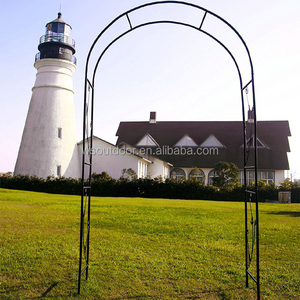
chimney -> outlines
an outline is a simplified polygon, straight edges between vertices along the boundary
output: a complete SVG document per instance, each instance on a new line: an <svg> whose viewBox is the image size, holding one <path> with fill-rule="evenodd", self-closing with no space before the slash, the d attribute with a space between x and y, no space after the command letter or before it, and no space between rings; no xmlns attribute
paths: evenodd
<svg viewBox="0 0 300 300"><path fill-rule="evenodd" d="M150 112L150 118L149 123L152 124L156 124L156 112Z"/></svg>

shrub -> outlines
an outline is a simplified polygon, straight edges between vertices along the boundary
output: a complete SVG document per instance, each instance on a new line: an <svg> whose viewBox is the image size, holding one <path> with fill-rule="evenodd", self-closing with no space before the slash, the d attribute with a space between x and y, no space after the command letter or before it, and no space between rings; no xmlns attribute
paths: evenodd
<svg viewBox="0 0 300 300"><path fill-rule="evenodd" d="M128 197L162 198L177 199L198 199L209 200L232 201L243 201L245 193L244 188L240 185L230 185L218 187L216 186L206 186L200 181L193 178L189 180L182 180L178 181L171 179L162 180L162 178L153 178L138 179L134 176L129 177L122 177L117 180L109 176L105 171L100 174L92 174L92 196ZM46 179L39 178L35 176L19 175L14 177L9 174L6 174L0 177L0 187L12 189L16 189L43 192L58 194L64 194L81 195L82 184L80 179L50 176ZM286 181L279 186L269 185L262 181L258 181L259 201L264 202L268 200L278 200L278 191L291 191L292 202L299 202L300 190L299 184ZM254 190L254 185L249 185L246 189Z"/></svg>
<svg viewBox="0 0 300 300"><path fill-rule="evenodd" d="M239 183L238 179L238 175L239 171L237 166L233 163L224 162L220 161L215 167L215 173L216 175L213 180L215 185L219 187L235 187Z"/></svg>
<svg viewBox="0 0 300 300"><path fill-rule="evenodd" d="M279 187L279 190L282 191L291 191L291 202L294 203L299 203L300 201L300 184L298 181L294 182L293 182L289 179L287 179L281 183Z"/></svg>

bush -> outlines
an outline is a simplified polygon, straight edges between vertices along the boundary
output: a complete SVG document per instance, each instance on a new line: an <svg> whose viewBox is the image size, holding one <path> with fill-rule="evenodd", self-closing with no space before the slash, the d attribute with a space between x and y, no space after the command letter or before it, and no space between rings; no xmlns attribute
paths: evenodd
<svg viewBox="0 0 300 300"><path fill-rule="evenodd" d="M42 192L52 193L57 194L66 194L81 195L81 180L71 178L59 177L49 177L45 179L34 176L23 175L11 176L4 175L0 177L0 187L5 188L23 190Z"/></svg>
<svg viewBox="0 0 300 300"><path fill-rule="evenodd" d="M92 175L92 196L129 197L159 198L178 199L197 199L208 200L231 201L244 201L244 188L238 184L233 186L224 186L220 187L214 186L206 186L201 182L194 179L177 181L172 179L167 179L164 181L160 177L152 179L148 178L142 179L137 179L134 175L129 178L124 176L117 180L112 178L105 172ZM81 180L77 179L61 177L49 177L46 179L39 178L35 176L28 176L20 175L13 177L9 173L0 177L0 187L4 188L25 190L58 194L65 194L80 195L82 188ZM259 200L261 202L278 199L278 191L291 191L292 198L292 202L299 202L300 192L300 188L299 184L286 181L279 186L269 185L262 181L258 182ZM246 188L254 191L254 186L250 185Z"/></svg>
<svg viewBox="0 0 300 300"><path fill-rule="evenodd" d="M287 179L281 183L279 187L279 191L291 191L291 199L292 203L299 203L300 201L300 183L298 182L293 182L289 179Z"/></svg>

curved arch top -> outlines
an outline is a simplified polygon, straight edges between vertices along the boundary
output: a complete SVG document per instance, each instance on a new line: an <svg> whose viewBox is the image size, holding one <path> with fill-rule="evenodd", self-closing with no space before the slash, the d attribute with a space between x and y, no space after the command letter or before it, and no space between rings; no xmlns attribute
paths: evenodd
<svg viewBox="0 0 300 300"><path fill-rule="evenodd" d="M185 26L199 31L213 39L227 51L233 60L236 66L241 80L244 77L237 63L231 50L215 36L211 33L203 28L209 17L212 17L220 21L232 31L242 44L248 56L249 64L251 75L248 77L253 77L253 65L247 44L237 30L228 22L220 16L205 8L192 3L180 1L158 1L154 2L143 4L129 10L121 14L108 24L97 36L91 46L87 56L85 71L87 79L89 76L90 59L93 53L95 47L103 35L114 25L123 18L126 22L128 27L124 32L115 37L101 53L96 63L92 72L92 76L90 76L90 81L94 83L94 78L96 74L99 63L103 56L110 46L122 37L131 32L139 28L149 25L167 23ZM196 25L191 23L174 20L159 20L144 22L137 22L137 24L130 19L132 14L141 11L145 8L159 6L168 4L171 5L179 5L189 7L199 11L203 13L202 19L199 19L199 23Z"/></svg>
<svg viewBox="0 0 300 300"><path fill-rule="evenodd" d="M248 278L253 279L257 287L257 298L260 298L259 252L258 199L257 166L257 127L255 97L254 86L254 76L252 60L246 43L237 30L227 21L215 13L195 4L181 1L157 1L138 6L127 11L121 14L108 24L98 35L92 44L88 53L85 68L84 103L83 114L82 173L81 219L79 268L78 287L78 293L80 293L80 284L81 276L86 270L86 278L88 277L89 261L90 198L91 197L92 173L93 126L95 82L95 78L101 59L110 47L118 40L131 32L142 28L149 25L160 24L170 24L184 26L197 31L211 38L218 44L228 53L235 65L238 73L242 108L243 129L243 136L244 182L246 183L247 176L249 169L253 170L255 175L255 185L254 190L250 189L244 183L245 213L245 261L246 285L248 288ZM147 7L158 7L162 5L175 5L189 7L203 13L197 25L180 20L166 20L166 19L143 22L132 22L135 13ZM219 21L232 31L245 50L249 72L247 82L244 82L246 75L241 66L230 48L212 33L204 28L208 18ZM92 54L98 42L111 27L121 19L125 20L126 28L109 42L104 48L100 54L96 54L96 59L90 71L90 63ZM250 97L247 96L248 104L250 109L249 98L252 98L252 112L253 121L247 123L246 116L247 113L244 101L244 95L249 93L250 89ZM254 244L256 245L256 278L251 274L249 270L252 259ZM247 142L248 129L254 138L254 146L252 149ZM250 201L255 201L255 220L253 220L253 214ZM249 239L249 221L252 227L253 236ZM85 225L86 207L88 207L87 212L87 230L85 235ZM85 267L81 270L82 258L86 261ZM248 214L249 207L251 212L251 220L248 219ZM250 251L250 243L252 240L252 250ZM248 157L253 157L251 162ZM253 155L249 156L252 150Z"/></svg>

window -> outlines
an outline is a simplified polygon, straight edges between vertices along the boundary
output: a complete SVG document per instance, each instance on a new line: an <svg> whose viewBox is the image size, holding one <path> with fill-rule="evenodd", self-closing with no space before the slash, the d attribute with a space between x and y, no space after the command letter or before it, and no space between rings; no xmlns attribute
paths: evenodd
<svg viewBox="0 0 300 300"><path fill-rule="evenodd" d="M52 32L54 33L58 33L62 34L64 33L64 29L65 25L64 23L53 22L55 23L51 23L52 27Z"/></svg>
<svg viewBox="0 0 300 300"><path fill-rule="evenodd" d="M163 168L163 179L170 177L169 176L169 168L168 167L164 165Z"/></svg>
<svg viewBox="0 0 300 300"><path fill-rule="evenodd" d="M189 174L189 179L190 179L194 178L203 183L205 183L205 176L204 172L200 169L192 169Z"/></svg>
<svg viewBox="0 0 300 300"><path fill-rule="evenodd" d="M186 178L184 170L183 170L179 168L175 168L177 169L173 169L170 174L170 178L173 179L177 180L178 181L182 179L185 179Z"/></svg>
<svg viewBox="0 0 300 300"><path fill-rule="evenodd" d="M197 147L197 145L192 138L191 138L187 135L184 136L173 146L178 147Z"/></svg>
<svg viewBox="0 0 300 300"><path fill-rule="evenodd" d="M269 149L270 149L267 145L258 138L257 139L257 148L260 149L264 149L262 148ZM255 145L255 141L254 136L253 136L249 138L246 143L247 145L247 147L253 148ZM244 146L245 145L240 146L243 148Z"/></svg>
<svg viewBox="0 0 300 300"><path fill-rule="evenodd" d="M143 178L147 177L147 164L143 162L139 161L138 164L138 178Z"/></svg>
<svg viewBox="0 0 300 300"><path fill-rule="evenodd" d="M58 128L58 138L60 138L61 140L62 136L62 128Z"/></svg>
<svg viewBox="0 0 300 300"><path fill-rule="evenodd" d="M61 165L58 165L57 168L57 176L61 176Z"/></svg>
<svg viewBox="0 0 300 300"><path fill-rule="evenodd" d="M257 171L257 179L258 181L262 181L268 184L271 184L275 182L275 172L273 171ZM255 172L253 171L247 171L247 175L246 173L247 179L247 184L251 184L255 182ZM244 182L244 175L243 171L240 171L239 180L243 185Z"/></svg>
<svg viewBox="0 0 300 300"><path fill-rule="evenodd" d="M214 183L214 178L218 177L218 176L215 170L214 169L210 171L208 175L208 185L213 185Z"/></svg>
<svg viewBox="0 0 300 300"><path fill-rule="evenodd" d="M151 147L155 146L153 147L159 146L159 145L151 135L147 134L135 145L138 146L147 147Z"/></svg>
<svg viewBox="0 0 300 300"><path fill-rule="evenodd" d="M241 184L244 184L244 174L243 170L240 170L239 172L238 179Z"/></svg>
<svg viewBox="0 0 300 300"><path fill-rule="evenodd" d="M263 181L267 183L268 184L274 183L275 179L275 175L274 171L258 171L258 181Z"/></svg>
<svg viewBox="0 0 300 300"><path fill-rule="evenodd" d="M225 148L225 146L212 134L199 146L202 147L212 147L221 148Z"/></svg>

